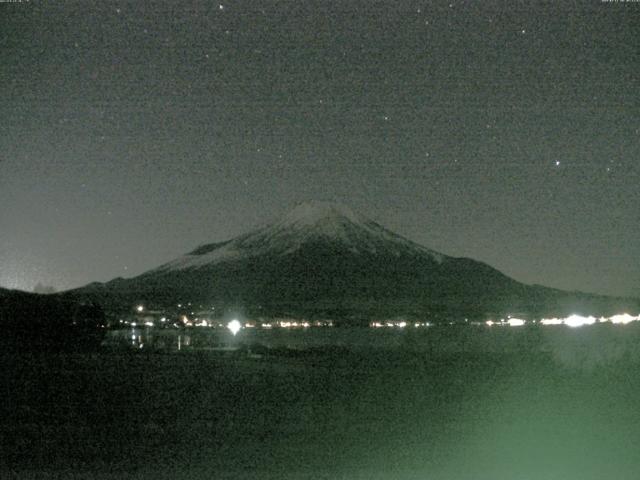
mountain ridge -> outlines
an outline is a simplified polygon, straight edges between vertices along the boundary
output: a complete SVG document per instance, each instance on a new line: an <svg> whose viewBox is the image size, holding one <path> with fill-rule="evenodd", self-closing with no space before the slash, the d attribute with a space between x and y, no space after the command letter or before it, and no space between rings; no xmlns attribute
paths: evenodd
<svg viewBox="0 0 640 480"><path fill-rule="evenodd" d="M253 257L265 254L283 254L292 253L306 243L322 238L326 240L347 244L356 254L358 249L364 249L372 253L384 247L385 242L396 242L396 251L412 249L431 256L438 261L442 261L443 255L402 237L344 207L326 202L306 202L297 206L274 223L226 241L201 245L191 252L143 274L179 269L200 268L215 263L236 260L249 256Z"/></svg>
<svg viewBox="0 0 640 480"><path fill-rule="evenodd" d="M394 233L375 222L340 205L326 202L306 202L297 206L273 223L225 241L200 245L190 252L133 278L113 280L105 284L83 287L67 294L83 297L100 296L104 301L128 304L139 301L168 305L190 301L204 304L237 305L266 312L288 312L308 316L334 315L344 317L402 315L432 316L461 315L468 317L523 312L534 315L574 312L596 313L615 310L615 302L611 298L522 284L485 263L462 257L453 257L437 252Z"/></svg>

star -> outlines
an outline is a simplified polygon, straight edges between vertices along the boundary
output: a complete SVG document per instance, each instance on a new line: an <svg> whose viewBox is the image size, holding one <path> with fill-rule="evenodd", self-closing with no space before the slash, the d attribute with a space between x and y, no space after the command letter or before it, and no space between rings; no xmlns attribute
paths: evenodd
<svg viewBox="0 0 640 480"><path fill-rule="evenodd" d="M560 165L560 161L558 159L556 162L555 160L555 165L558 166Z"/></svg>

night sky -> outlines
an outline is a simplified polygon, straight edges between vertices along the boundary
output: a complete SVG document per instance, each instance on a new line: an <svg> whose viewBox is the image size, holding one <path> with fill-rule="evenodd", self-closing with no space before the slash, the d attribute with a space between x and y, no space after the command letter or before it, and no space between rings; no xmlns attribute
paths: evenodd
<svg viewBox="0 0 640 480"><path fill-rule="evenodd" d="M328 200L342 203L404 236L446 254L480 259L520 281L599 293L640 296L640 3L588 1L521 2L321 1L37 2L0 3L0 286L32 290L37 282L60 290L120 276L130 277L177 257L200 244L228 239L271 221L303 200Z"/></svg>

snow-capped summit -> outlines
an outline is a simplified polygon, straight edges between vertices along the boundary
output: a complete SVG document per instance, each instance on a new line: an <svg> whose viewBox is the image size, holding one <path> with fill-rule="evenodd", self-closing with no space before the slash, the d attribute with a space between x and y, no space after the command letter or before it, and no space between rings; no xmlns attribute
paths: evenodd
<svg viewBox="0 0 640 480"><path fill-rule="evenodd" d="M270 255L281 256L296 252L305 246L318 243L331 244L334 248L343 249L358 254L389 255L397 257L408 254L429 257L432 261L441 262L444 256L397 235L365 217L354 212L348 208L335 203L314 201L299 204L273 224L225 242L202 245L190 253L159 267L156 271L199 269L219 263Z"/></svg>
<svg viewBox="0 0 640 480"><path fill-rule="evenodd" d="M355 224L365 224L367 219L357 214L350 209L337 203L320 201L307 201L299 204L294 208L283 216L276 224L281 228L290 227L297 227L315 225L319 223L326 223L334 221L341 221L341 219L345 219Z"/></svg>

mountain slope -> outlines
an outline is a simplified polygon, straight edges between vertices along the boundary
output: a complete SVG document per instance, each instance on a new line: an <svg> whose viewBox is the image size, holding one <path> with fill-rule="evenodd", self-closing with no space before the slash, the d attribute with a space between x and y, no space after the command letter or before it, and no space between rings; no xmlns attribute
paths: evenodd
<svg viewBox="0 0 640 480"><path fill-rule="evenodd" d="M413 255L428 256L437 261L441 261L444 256L403 238L341 206L323 202L303 203L274 224L226 242L203 245L186 255L164 265L148 274L174 270L197 269L228 261L235 261L270 255L283 255L294 253L309 244L316 242L327 242L347 249L355 254L377 254L390 253L397 256L411 252Z"/></svg>
<svg viewBox="0 0 640 480"><path fill-rule="evenodd" d="M412 242L359 215L344 207L330 203L312 202L299 205L274 224L224 242L202 245L191 252L132 279L117 279L105 284L93 284L68 294L102 301L107 305L129 306L138 301L165 306L188 302L211 305L234 305L268 314L290 314L310 316L359 317L409 315L439 317L455 316L482 317L492 313L525 312L536 314L586 310L595 313L615 307L605 298L521 284L485 264L470 259L447 256Z"/></svg>

